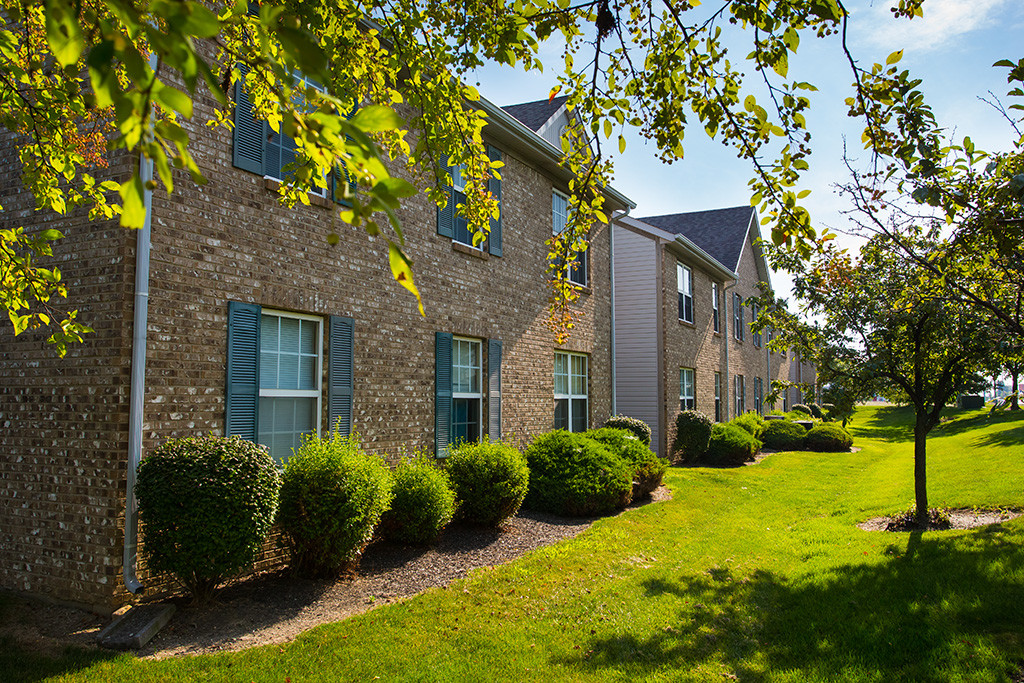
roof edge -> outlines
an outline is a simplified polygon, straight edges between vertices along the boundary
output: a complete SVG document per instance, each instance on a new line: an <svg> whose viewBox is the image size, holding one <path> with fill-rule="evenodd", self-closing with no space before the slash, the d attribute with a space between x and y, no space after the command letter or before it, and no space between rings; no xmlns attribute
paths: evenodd
<svg viewBox="0 0 1024 683"><path fill-rule="evenodd" d="M650 225L636 218L629 216L621 216L617 220L633 228L647 233L656 238L663 240L687 256L692 256L702 264L718 274L724 276L724 279L738 281L739 277L738 273L732 270L711 256L701 248L683 235L678 235Z"/></svg>

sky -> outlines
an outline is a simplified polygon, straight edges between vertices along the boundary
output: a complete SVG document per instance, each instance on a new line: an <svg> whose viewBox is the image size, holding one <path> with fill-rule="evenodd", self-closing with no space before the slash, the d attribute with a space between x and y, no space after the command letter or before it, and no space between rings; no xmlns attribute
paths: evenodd
<svg viewBox="0 0 1024 683"><path fill-rule="evenodd" d="M920 87L941 125L953 132L958 140L968 134L980 150L1007 150L1011 140L1012 129L997 111L979 99L993 93L1005 102L1007 69L991 67L998 60L1024 57L1024 3L1019 0L924 0L924 18L892 19L889 0L845 0L851 15L847 41L857 62L866 69L900 49L904 50L900 66L924 81ZM625 154L614 154L615 172L614 187L638 204L631 214L637 217L749 205L747 182L752 174L749 162L736 159L733 151L708 138L697 125L685 135L685 159L668 166L658 159L653 145L634 133L628 134ZM807 81L817 86L807 123L812 133L811 169L799 188L812 190L805 202L817 227L841 232L849 225L841 210L846 206L833 187L848 176L843 163L844 143L851 158L866 157L860 142L861 125L847 118L844 99L850 95L851 73L837 36L821 39L804 35L797 55L791 59L788 80ZM557 68L561 66L560 45L552 44L541 48L546 72L526 74L506 68L489 67L478 72L480 94L501 106L545 98L557 82ZM789 279L782 273L773 274L773 287L783 296L789 290ZM750 50L749 46L737 42L731 51L735 63ZM705 5L718 7L718 0L705 0Z"/></svg>

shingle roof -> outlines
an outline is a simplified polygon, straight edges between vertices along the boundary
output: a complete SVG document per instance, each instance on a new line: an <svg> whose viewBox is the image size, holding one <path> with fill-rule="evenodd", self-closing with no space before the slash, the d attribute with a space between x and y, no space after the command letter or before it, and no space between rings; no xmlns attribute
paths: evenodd
<svg viewBox="0 0 1024 683"><path fill-rule="evenodd" d="M568 98L564 95L550 100L546 99L525 103L503 106L502 109L536 133L555 114Z"/></svg>
<svg viewBox="0 0 1024 683"><path fill-rule="evenodd" d="M638 220L671 233L684 235L720 263L734 271L738 268L740 257L754 210L750 205L730 208L638 218Z"/></svg>

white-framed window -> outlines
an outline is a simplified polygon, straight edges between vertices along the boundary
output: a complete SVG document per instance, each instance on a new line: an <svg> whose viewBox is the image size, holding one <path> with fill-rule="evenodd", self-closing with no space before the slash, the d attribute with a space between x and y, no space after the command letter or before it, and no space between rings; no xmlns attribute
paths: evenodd
<svg viewBox="0 0 1024 683"><path fill-rule="evenodd" d="M559 234L565 230L569 220L569 197L560 191L552 190L552 224L553 234ZM580 286L587 286L588 282L589 249L577 253L575 260L570 268L568 268L566 276L569 281Z"/></svg>
<svg viewBox="0 0 1024 683"><path fill-rule="evenodd" d="M754 410L759 414L763 413L763 380L759 376L754 379Z"/></svg>
<svg viewBox="0 0 1024 683"><path fill-rule="evenodd" d="M737 417L741 415L745 412L745 380L744 376L739 374L735 376L735 416Z"/></svg>
<svg viewBox="0 0 1024 683"><path fill-rule="evenodd" d="M275 460L282 461L301 445L302 434L319 434L323 354L322 343L322 320L314 316L285 312L262 310L260 323L259 396L258 442L266 446Z"/></svg>
<svg viewBox="0 0 1024 683"><path fill-rule="evenodd" d="M689 267L677 262L677 281L678 303L678 318L683 321L693 323L693 294L692 271Z"/></svg>
<svg viewBox="0 0 1024 683"><path fill-rule="evenodd" d="M581 354L556 351L554 361L554 390L555 408L554 425L555 429L563 429L574 432L582 432L587 430L589 425L588 384L588 356Z"/></svg>
<svg viewBox="0 0 1024 683"><path fill-rule="evenodd" d="M722 422L722 378L721 373L716 371L714 374L714 389L715 403L714 407L715 413L715 422Z"/></svg>
<svg viewBox="0 0 1024 683"><path fill-rule="evenodd" d="M452 388L451 443L479 441L481 436L483 394L482 383L482 345L480 340L456 337L452 340Z"/></svg>
<svg viewBox="0 0 1024 683"><path fill-rule="evenodd" d="M680 368L680 410L695 410L695 393L694 368Z"/></svg>
<svg viewBox="0 0 1024 683"><path fill-rule="evenodd" d="M762 343L762 332L758 331L752 331L752 341L754 346L761 349ZM754 325L757 319L759 310L757 304L751 304L751 325Z"/></svg>
<svg viewBox="0 0 1024 683"><path fill-rule="evenodd" d="M720 305L719 303L720 299L718 283L712 283L711 288L712 296L713 331L716 333L720 333Z"/></svg>
<svg viewBox="0 0 1024 683"><path fill-rule="evenodd" d="M742 298L738 293L733 295L734 334L735 340L743 341L744 337L744 319L742 302Z"/></svg>
<svg viewBox="0 0 1024 683"><path fill-rule="evenodd" d="M282 170L287 164L296 162L297 146L293 138L267 126L267 134L264 149L264 171L265 177L280 181L285 180L286 172ZM323 93L326 88L317 82L301 74L294 74L293 79L293 87L296 101L304 104L309 111L313 107L305 101L304 89L310 88ZM327 189L311 184L308 191L312 194L326 197L328 193Z"/></svg>
<svg viewBox="0 0 1024 683"><path fill-rule="evenodd" d="M465 181L463 174L465 170L465 164L460 164L451 167L452 184L453 222L453 237L454 241L478 250L483 250L486 240L481 240L478 245L473 243L474 233L470 228L466 217L456 210L455 207L466 204Z"/></svg>

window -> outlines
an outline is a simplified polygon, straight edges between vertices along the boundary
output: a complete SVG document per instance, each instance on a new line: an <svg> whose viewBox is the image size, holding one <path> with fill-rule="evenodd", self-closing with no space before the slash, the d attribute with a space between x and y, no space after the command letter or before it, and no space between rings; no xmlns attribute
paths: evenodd
<svg viewBox="0 0 1024 683"><path fill-rule="evenodd" d="M783 412L788 412L790 403L789 398L789 387L783 389L782 393L783 399Z"/></svg>
<svg viewBox="0 0 1024 683"><path fill-rule="evenodd" d="M714 407L715 413L715 422L722 422L722 380L720 372L714 372L714 389L715 403Z"/></svg>
<svg viewBox="0 0 1024 683"><path fill-rule="evenodd" d="M741 416L745 411L745 381L743 375L735 375L735 416Z"/></svg>
<svg viewBox="0 0 1024 683"><path fill-rule="evenodd" d="M758 377L754 379L754 409L758 414L763 413L763 387L762 378Z"/></svg>
<svg viewBox="0 0 1024 683"><path fill-rule="evenodd" d="M588 430L588 357L581 354L556 352L554 362L554 387L555 409L554 428L575 432L582 432Z"/></svg>
<svg viewBox="0 0 1024 683"><path fill-rule="evenodd" d="M319 433L321 389L322 336L321 321L317 318L297 314L262 311L260 327L258 442L268 447L271 455L278 461L284 460L300 445L302 434Z"/></svg>
<svg viewBox="0 0 1024 683"><path fill-rule="evenodd" d="M693 322L693 301L692 278L692 272L690 268L682 264L677 262L678 316L680 320L691 323Z"/></svg>
<svg viewBox="0 0 1024 683"><path fill-rule="evenodd" d="M552 220L553 234L559 234L564 231L569 221L569 198L564 194L556 190L552 191ZM576 253L576 257L566 276L570 282L581 286L588 286L588 259L589 250L584 250Z"/></svg>
<svg viewBox="0 0 1024 683"><path fill-rule="evenodd" d="M680 368L680 410L695 410L695 394L694 369L690 368Z"/></svg>
<svg viewBox="0 0 1024 683"><path fill-rule="evenodd" d="M719 297L719 287L717 283L712 283L711 288L712 294L713 329L715 333L720 333L720 320Z"/></svg>
<svg viewBox="0 0 1024 683"><path fill-rule="evenodd" d="M454 338L452 346L452 390L451 443L479 441L481 434L482 408L482 377L481 344L479 340Z"/></svg>
<svg viewBox="0 0 1024 683"><path fill-rule="evenodd" d="M738 294L733 294L733 301L734 329L734 338L742 342L744 338L744 320L742 302L742 297Z"/></svg>
<svg viewBox="0 0 1024 683"><path fill-rule="evenodd" d="M752 341L755 347L760 348L762 345L762 334L759 330L752 332ZM756 322L758 315L758 308L756 304L751 304L751 326Z"/></svg>
<svg viewBox="0 0 1024 683"><path fill-rule="evenodd" d="M444 208L437 211L437 233L459 243L480 251L485 251L492 256L502 256L501 181L500 172L493 174L487 183L488 190L499 202L499 216L490 220L489 231L485 240L475 244L473 240L475 233L464 216L458 211L457 206L466 203L464 171L465 165L446 167L453 183L447 188L448 200ZM501 161L503 154L497 149L488 145L487 150L492 163Z"/></svg>

